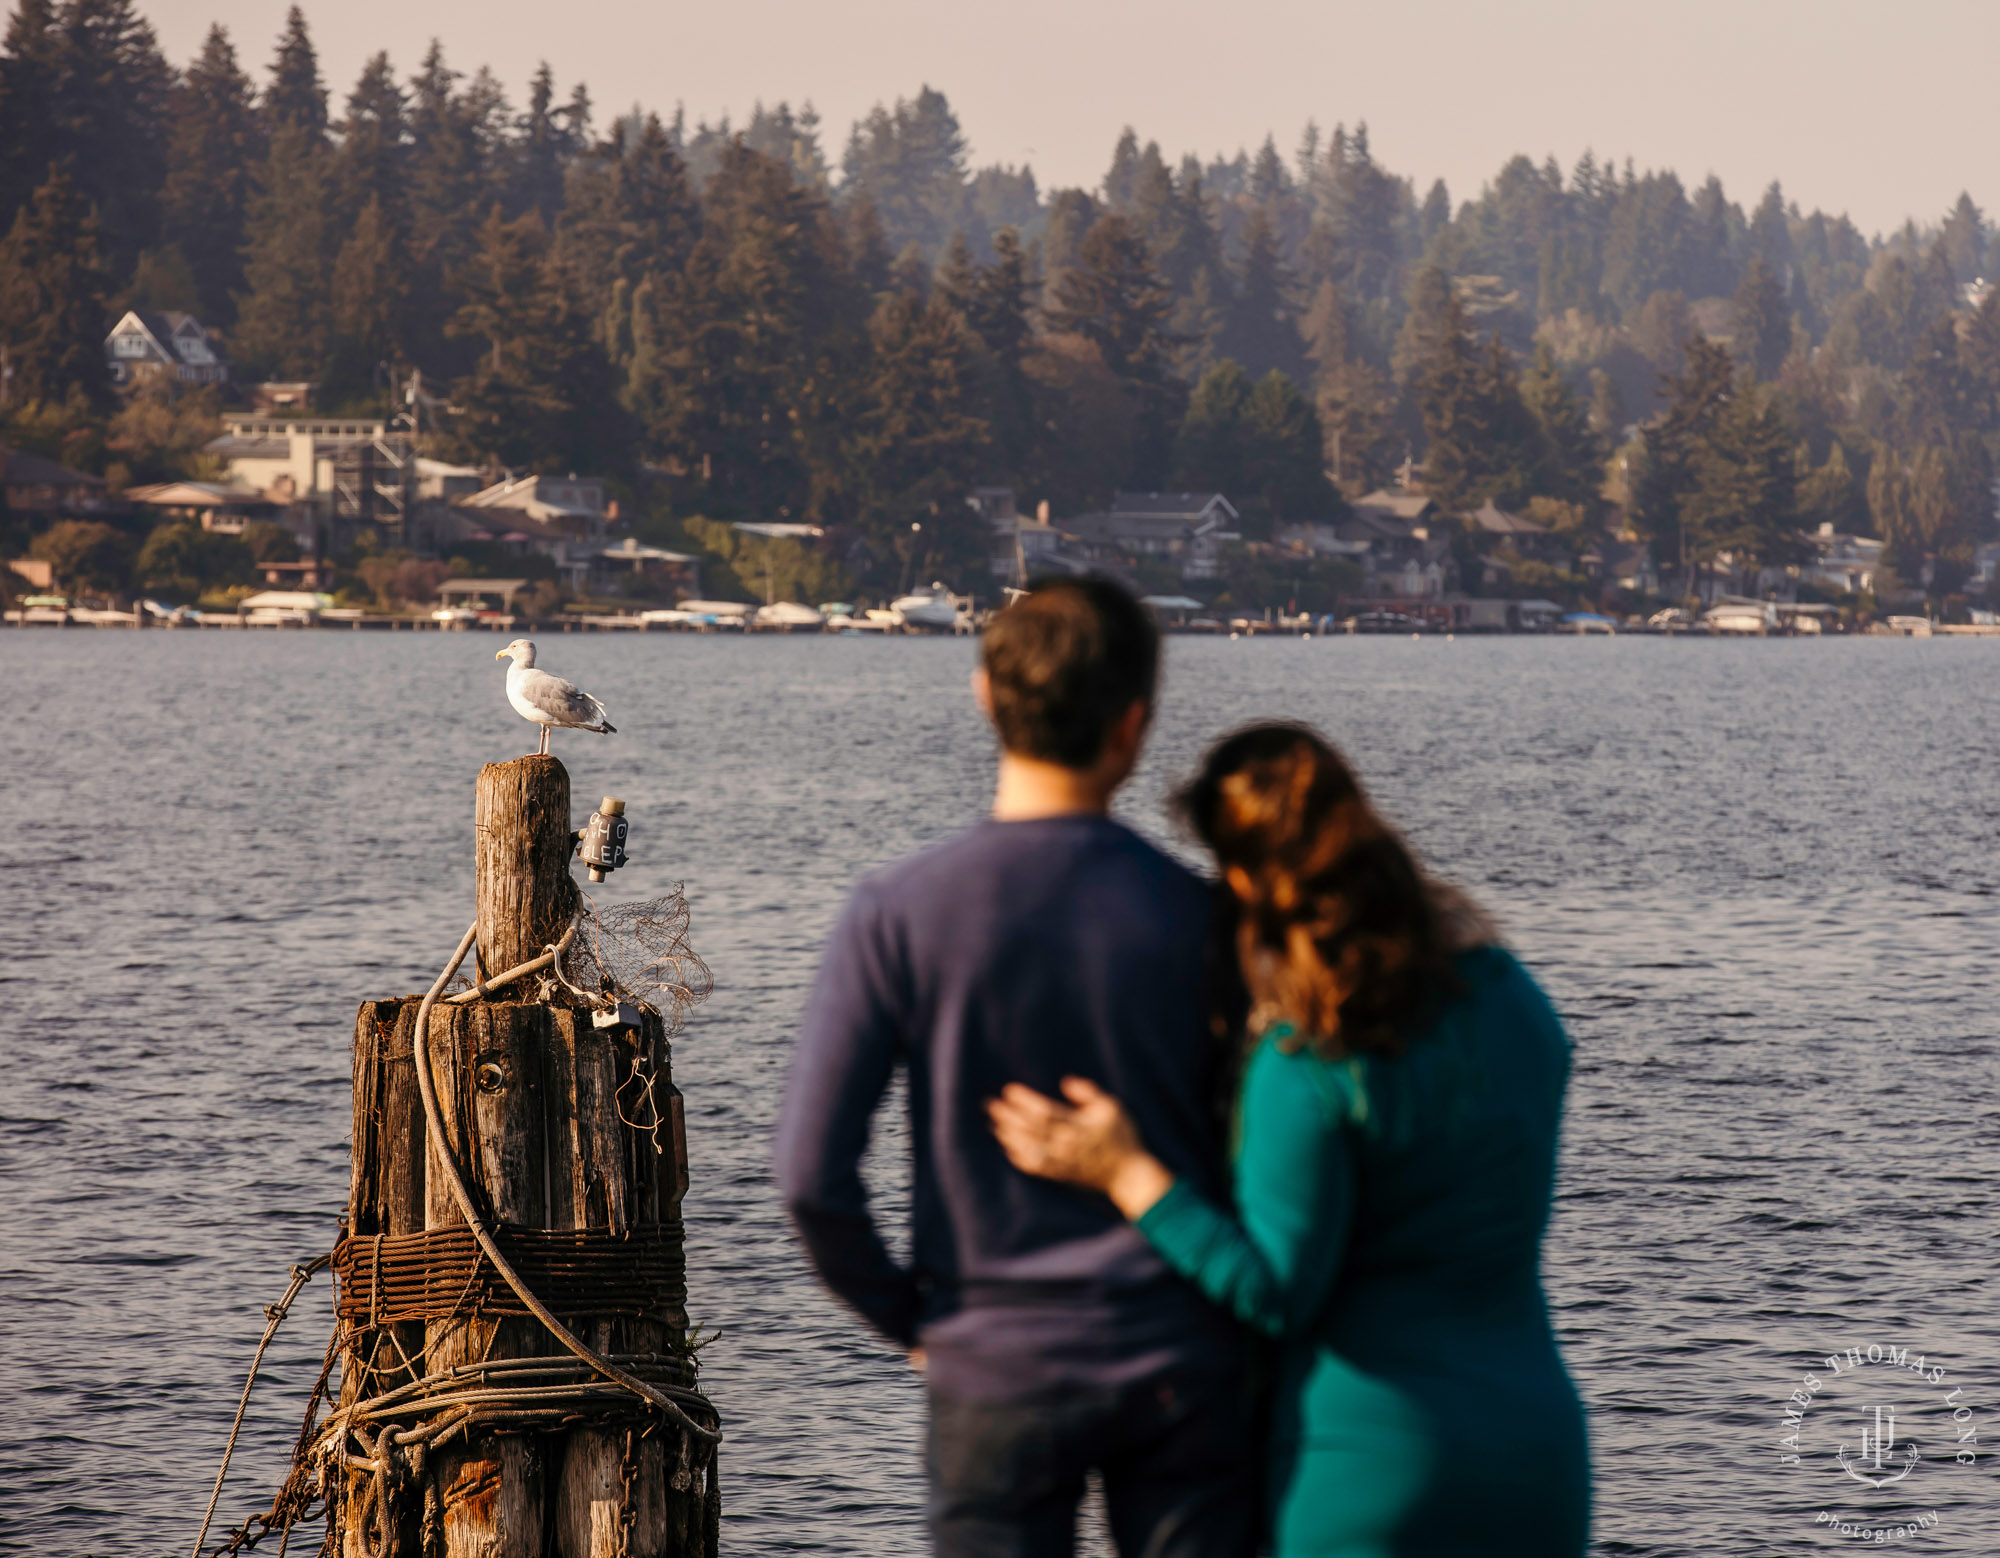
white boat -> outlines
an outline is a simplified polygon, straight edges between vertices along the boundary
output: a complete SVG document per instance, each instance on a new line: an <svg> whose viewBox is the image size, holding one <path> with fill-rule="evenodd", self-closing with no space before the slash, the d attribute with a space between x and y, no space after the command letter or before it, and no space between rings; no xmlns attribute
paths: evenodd
<svg viewBox="0 0 2000 1558"><path fill-rule="evenodd" d="M1891 615L1886 620L1886 630L1889 635L1916 637L1933 637L1933 624L1927 617L1910 615Z"/></svg>
<svg viewBox="0 0 2000 1558"><path fill-rule="evenodd" d="M478 612L467 608L446 606L433 611L431 619L446 627L463 627L477 620Z"/></svg>
<svg viewBox="0 0 2000 1558"><path fill-rule="evenodd" d="M70 608L70 620L79 624L99 626L132 626L134 622L134 612L91 608L78 606Z"/></svg>
<svg viewBox="0 0 2000 1558"><path fill-rule="evenodd" d="M778 602L759 607L749 624L758 631L793 632L818 632L825 626L826 619L816 609L794 602Z"/></svg>
<svg viewBox="0 0 2000 1558"><path fill-rule="evenodd" d="M940 584L933 584L930 590L903 596L891 602L890 610L899 613L908 629L918 631L961 631L961 614L969 627L969 612Z"/></svg>
<svg viewBox="0 0 2000 1558"><path fill-rule="evenodd" d="M1779 624L1775 605L1769 602L1739 600L1724 602L1711 607L1702 617L1702 625L1712 634L1747 636L1765 636L1777 631Z"/></svg>

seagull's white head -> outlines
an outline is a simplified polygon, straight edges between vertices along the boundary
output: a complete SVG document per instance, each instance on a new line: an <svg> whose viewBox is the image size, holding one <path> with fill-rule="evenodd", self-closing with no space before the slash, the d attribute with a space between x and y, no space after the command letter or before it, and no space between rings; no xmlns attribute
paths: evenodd
<svg viewBox="0 0 2000 1558"><path fill-rule="evenodd" d="M534 667L536 651L534 643L526 639L516 639L497 652L496 659L511 658L519 666L525 669Z"/></svg>

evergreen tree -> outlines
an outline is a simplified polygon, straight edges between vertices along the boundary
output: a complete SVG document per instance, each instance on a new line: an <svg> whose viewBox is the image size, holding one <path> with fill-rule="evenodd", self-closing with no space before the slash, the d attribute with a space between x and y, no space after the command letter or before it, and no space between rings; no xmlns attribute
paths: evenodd
<svg viewBox="0 0 2000 1558"><path fill-rule="evenodd" d="M160 53L152 30L135 12L130 0L28 0L10 21L0 82L0 193L0 220L9 220L57 162L63 164L84 200L96 210L103 252L115 275L128 275L140 252L158 243L174 75Z"/></svg>
<svg viewBox="0 0 2000 1558"><path fill-rule="evenodd" d="M1303 355L1291 293L1291 278L1283 260L1276 230L1263 208L1251 213L1244 235L1245 257L1236 280L1234 306L1224 338L1224 351L1256 375L1276 370L1291 377L1304 375Z"/></svg>
<svg viewBox="0 0 2000 1558"><path fill-rule="evenodd" d="M332 174L335 196L344 221L353 222L371 200L377 202L400 221L406 209L406 182L409 160L405 95L396 81L386 52L371 56L348 99Z"/></svg>
<svg viewBox="0 0 2000 1558"><path fill-rule="evenodd" d="M879 105L854 128L843 159L844 193L866 193L876 205L890 248L899 251L914 243L927 262L936 262L951 236L966 221L968 196L965 140L945 95L925 86L914 100L899 101L892 111Z"/></svg>
<svg viewBox="0 0 2000 1558"><path fill-rule="evenodd" d="M567 109L555 106L555 84L551 67L543 60L531 80L529 107L519 123L511 205L514 210L532 209L541 214L545 227L554 225L563 205L565 165L583 142L588 116L588 101L579 85Z"/></svg>
<svg viewBox="0 0 2000 1558"><path fill-rule="evenodd" d="M1990 290L1967 320L1956 352L1968 396L1972 402L1975 426L2000 426L2000 286Z"/></svg>
<svg viewBox="0 0 2000 1558"><path fill-rule="evenodd" d="M1314 399L1324 438L1323 461L1337 483L1353 480L1370 487L1386 474L1393 445L1393 391L1381 372L1355 354L1351 342L1349 309L1331 280L1322 282L1300 328L1311 369Z"/></svg>
<svg viewBox="0 0 2000 1558"><path fill-rule="evenodd" d="M1753 256L1734 297L1734 355L1757 381L1774 380L1791 348L1791 319L1779 279L1760 256Z"/></svg>
<svg viewBox="0 0 2000 1558"><path fill-rule="evenodd" d="M658 118L649 114L630 136L624 124L580 161L574 173L558 236L567 266L583 286L586 306L604 321L607 343L615 332L630 332L629 306L613 307L615 289L624 282L627 300L650 277L676 274L683 268L699 230L701 212L690 188L686 166Z"/></svg>
<svg viewBox="0 0 2000 1558"><path fill-rule="evenodd" d="M687 503L717 516L767 516L784 511L833 515L849 501L843 420L849 388L863 372L866 299L847 270L845 245L823 197L795 183L787 167L734 143L725 148L704 196L702 230L679 282L657 290L652 310L643 320L641 351L651 365L635 385L655 458L680 472Z"/></svg>
<svg viewBox="0 0 2000 1558"><path fill-rule="evenodd" d="M1896 421L1900 437L1906 445L1949 443L1961 430L1982 434L1995 430L1992 398L1982 394L1966 360L1972 354L1967 343L1961 343L1956 320L1948 315L1935 321L1906 366Z"/></svg>
<svg viewBox="0 0 2000 1558"><path fill-rule="evenodd" d="M1018 233L1005 227L993 235L994 261L986 266L974 265L963 239L956 241L939 276L939 298L962 315L986 353L987 401L986 412L1000 469L1012 475L1025 469L1034 437L1033 389L1026 370L1026 360L1033 343L1032 297L1035 287Z"/></svg>
<svg viewBox="0 0 2000 1558"><path fill-rule="evenodd" d="M336 402L348 396L368 394L376 383L377 367L402 365L409 329L410 263L396 224L376 198L371 197L339 252L332 273L332 351L327 370L327 397Z"/></svg>
<svg viewBox="0 0 2000 1558"><path fill-rule="evenodd" d="M1531 493L1542 452L1538 430L1522 400L1507 350L1496 338L1480 347L1462 302L1454 295L1447 304L1434 354L1419 378L1416 397L1427 440L1424 468L1425 489L1444 509L1466 511L1488 500L1507 506L1519 506Z"/></svg>
<svg viewBox="0 0 2000 1558"><path fill-rule="evenodd" d="M966 490L982 472L989 427L978 414L977 368L978 342L959 313L941 300L927 304L905 291L883 298L867 327L873 365L854 440L853 463L859 477L862 528L879 550L903 552L909 582L924 583L921 573L944 567L962 576L984 564L989 538L963 502Z"/></svg>
<svg viewBox="0 0 2000 1558"><path fill-rule="evenodd" d="M1706 437L1695 448L1689 488L1681 504L1681 519L1689 534L1693 560L1707 562L1726 550L1742 564L1771 565L1793 561L1797 547L1796 464L1791 433L1769 388L1745 385L1722 400Z"/></svg>
<svg viewBox="0 0 2000 1558"><path fill-rule="evenodd" d="M1940 233L1939 244L1957 282L1969 282L1980 276L1988 239L1984 215L1963 190L1946 219Z"/></svg>
<svg viewBox="0 0 2000 1558"><path fill-rule="evenodd" d="M1801 524L1811 530L1827 525L1837 534L1863 534L1869 529L1869 512L1864 484L1852 471L1841 443L1835 440L1824 463L1808 472L1798 484L1797 505Z"/></svg>
<svg viewBox="0 0 2000 1558"><path fill-rule="evenodd" d="M592 470L620 476L631 468L633 431L618 402L610 366L589 317L577 304L559 266L552 263L551 244L538 212L531 210L509 223L496 208L482 227L478 252L459 280L464 302L452 321L451 333L476 340L482 347L474 370L455 386L454 398L465 410L454 422L454 434L464 453L535 471Z"/></svg>
<svg viewBox="0 0 2000 1558"><path fill-rule="evenodd" d="M0 219L9 222L47 176L51 165L65 154L58 135L58 99L63 72L63 43L59 32L55 0L19 0L0 46Z"/></svg>
<svg viewBox="0 0 2000 1558"><path fill-rule="evenodd" d="M1290 194L1292 186L1289 173L1271 135L1267 135L1251 165L1248 194L1255 207L1267 209Z"/></svg>
<svg viewBox="0 0 2000 1558"><path fill-rule="evenodd" d="M1540 435L1541 453L1532 483L1535 494L1591 508L1597 504L1606 454L1601 438L1593 431L1588 414L1570 390L1546 341L1538 345L1534 365L1519 378L1520 396Z"/></svg>
<svg viewBox="0 0 2000 1558"><path fill-rule="evenodd" d="M1425 265L1416 272L1409 288L1407 313L1397 336L1391 359L1391 370L1398 384L1410 387L1436 356L1455 320L1463 322L1464 310L1457 302L1451 277L1439 266Z"/></svg>
<svg viewBox="0 0 2000 1558"><path fill-rule="evenodd" d="M869 295L888 291L892 283L891 273L893 258L888 248L886 235L875 203L864 189L846 207L848 244L853 255L853 272L856 280Z"/></svg>
<svg viewBox="0 0 2000 1558"><path fill-rule="evenodd" d="M1225 358L1207 369L1192 390L1177 438L1174 467L1176 483L1187 490L1215 490L1232 495L1240 505L1250 490L1251 451L1247 434L1254 385L1238 363Z"/></svg>
<svg viewBox="0 0 2000 1558"><path fill-rule="evenodd" d="M237 325L230 342L239 368L281 379L310 380L322 373L332 342L330 290L337 229L330 208L329 150L309 125L291 123L278 129L257 179L246 222L245 289L237 298Z"/></svg>
<svg viewBox="0 0 2000 1558"><path fill-rule="evenodd" d="M1153 265L1145 244L1126 218L1111 213L1098 220L1084 240L1075 266L1063 272L1057 284L1056 307L1049 314L1050 328L1084 337L1098 349L1109 371L1125 385L1138 414L1133 483L1156 484L1168 465L1181 394L1171 369L1176 343L1168 324L1173 305Z"/></svg>
<svg viewBox="0 0 2000 1558"><path fill-rule="evenodd" d="M270 73L271 78L262 106L267 133L273 137L287 127L302 129L312 141L324 137L328 127L327 97L302 7L294 3L289 10Z"/></svg>
<svg viewBox="0 0 2000 1558"><path fill-rule="evenodd" d="M1667 403L1661 415L1645 429L1641 467L1631 494L1631 514L1644 535L1687 563L1700 560L1700 537L1695 534L1685 509L1699 478L1699 464L1703 451L1713 440L1736 387L1735 367L1727 351L1697 334L1685 343L1685 365L1679 374L1663 377L1661 392Z"/></svg>
<svg viewBox="0 0 2000 1558"><path fill-rule="evenodd" d="M1794 254L1785 202L1780 185L1775 180L1768 188L1751 220L1747 237L1750 254L1776 276L1784 277L1792 266Z"/></svg>
<svg viewBox="0 0 2000 1558"><path fill-rule="evenodd" d="M1115 146L1111 163L1103 181L1104 203L1107 210L1123 213L1133 206L1139 191L1140 156L1138 139L1133 128L1128 124L1123 130Z"/></svg>
<svg viewBox="0 0 2000 1558"><path fill-rule="evenodd" d="M194 276L201 317L208 326L227 326L234 318L233 295L243 287L242 249L254 167L263 160L264 144L248 77L242 72L226 33L219 25L211 28L202 50L176 94L166 183L164 236L186 259Z"/></svg>
<svg viewBox="0 0 2000 1558"><path fill-rule="evenodd" d="M10 402L61 402L77 390L90 400L103 400L107 387L103 342L108 278L100 254L97 218L85 197L62 168L51 168L47 180L16 214L0 249L0 339L12 372Z"/></svg>
<svg viewBox="0 0 2000 1558"><path fill-rule="evenodd" d="M1274 370L1260 380L1251 396L1246 419L1254 461L1252 476L1256 493L1276 523L1337 517L1345 505L1327 479L1323 454L1324 436L1315 408L1289 376Z"/></svg>
<svg viewBox="0 0 2000 1558"><path fill-rule="evenodd" d="M1058 291L1065 273L1077 264L1085 238L1102 213L1090 194L1080 189L1055 190L1050 199L1047 220L1041 239L1040 267L1044 280L1042 307L1046 311L1056 306Z"/></svg>

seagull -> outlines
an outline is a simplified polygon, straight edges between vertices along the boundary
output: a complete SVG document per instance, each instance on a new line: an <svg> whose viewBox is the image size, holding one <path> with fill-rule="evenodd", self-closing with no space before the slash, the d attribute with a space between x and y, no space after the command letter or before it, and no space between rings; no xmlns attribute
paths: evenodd
<svg viewBox="0 0 2000 1558"><path fill-rule="evenodd" d="M615 732L601 703L566 680L535 668L536 645L528 639L516 639L496 653L496 659L512 659L506 680L507 697L519 715L542 726L539 755L549 754L550 729L557 726L582 729L604 734Z"/></svg>

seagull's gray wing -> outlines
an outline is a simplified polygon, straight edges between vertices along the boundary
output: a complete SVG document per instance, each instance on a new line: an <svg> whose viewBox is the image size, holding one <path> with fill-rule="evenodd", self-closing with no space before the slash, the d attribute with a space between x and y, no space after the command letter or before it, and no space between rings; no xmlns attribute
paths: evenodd
<svg viewBox="0 0 2000 1558"><path fill-rule="evenodd" d="M566 680L536 669L529 669L522 678L521 691L525 700L563 726L582 727L607 723L602 704Z"/></svg>

